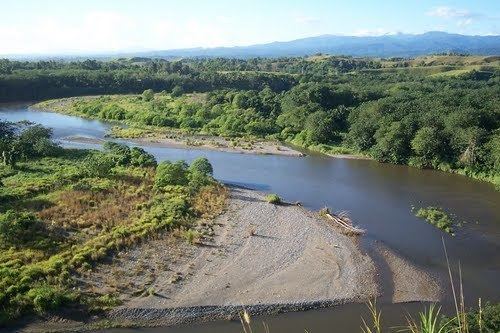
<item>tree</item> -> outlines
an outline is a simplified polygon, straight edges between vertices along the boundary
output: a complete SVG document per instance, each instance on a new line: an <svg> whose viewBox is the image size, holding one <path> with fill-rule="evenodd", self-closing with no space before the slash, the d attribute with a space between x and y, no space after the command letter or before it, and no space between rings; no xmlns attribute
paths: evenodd
<svg viewBox="0 0 500 333"><path fill-rule="evenodd" d="M437 159L441 156L442 140L441 136L438 129L434 127L423 127L416 132L415 136L411 142L411 146L416 155L423 158L426 163L430 162L435 159Z"/></svg>
<svg viewBox="0 0 500 333"><path fill-rule="evenodd" d="M110 154L99 152L95 152L85 158L83 162L83 169L85 174L90 177L96 177L103 178L108 177L111 173L113 168L116 164L116 162Z"/></svg>
<svg viewBox="0 0 500 333"><path fill-rule="evenodd" d="M130 164L134 166L145 167L155 167L157 166L157 162L154 156L143 149L138 147L132 147L130 150Z"/></svg>
<svg viewBox="0 0 500 333"><path fill-rule="evenodd" d="M103 147L105 152L109 153L115 161L117 166L118 165L127 165L130 163L131 159L131 152L129 148L129 147L124 144L108 141L104 143Z"/></svg>
<svg viewBox="0 0 500 333"><path fill-rule="evenodd" d="M190 172L197 172L206 176L212 176L213 174L213 168L211 164L207 158L203 157L199 157L192 162L189 168Z"/></svg>
<svg viewBox="0 0 500 333"><path fill-rule="evenodd" d="M163 188L170 185L187 185L188 181L188 166L185 161L172 162L166 161L159 164L156 169L156 173L154 186L157 188Z"/></svg>
<svg viewBox="0 0 500 333"><path fill-rule="evenodd" d="M307 135L307 140L309 144L325 143L329 143L333 139L334 135L334 124L333 117L324 111L318 111L309 115L306 120L305 128Z"/></svg>
<svg viewBox="0 0 500 333"><path fill-rule="evenodd" d="M172 89L171 96L173 97L177 97L181 96L184 92L183 88L181 86L177 85Z"/></svg>
<svg viewBox="0 0 500 333"><path fill-rule="evenodd" d="M146 89L148 90L144 90L142 94L142 97L144 101L151 101L154 97L154 91L151 89Z"/></svg>

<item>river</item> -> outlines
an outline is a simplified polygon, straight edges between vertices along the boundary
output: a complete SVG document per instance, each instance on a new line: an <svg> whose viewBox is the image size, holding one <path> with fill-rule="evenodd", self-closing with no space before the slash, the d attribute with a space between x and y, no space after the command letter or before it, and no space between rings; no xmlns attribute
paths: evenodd
<svg viewBox="0 0 500 333"><path fill-rule="evenodd" d="M240 154L206 150L165 148L152 145L142 147L155 155L158 160L182 160L190 161L200 156L206 156L213 164L215 177L222 181L278 194L288 201L300 201L307 208L316 210L325 206L348 212L355 223L368 230L363 242L380 240L415 264L447 275L442 243L443 237L455 268L459 260L462 267L465 296L472 306L478 299L500 301L500 202L500 192L496 191L491 184L456 175L435 171L379 163L374 161L331 158L316 154L300 157ZM270 325L272 332L328 332L335 330L341 332L359 331L360 313L366 313L364 304L352 304L328 309L286 314L260 318ZM103 122L53 113L30 110L27 105L13 104L0 106L0 119L12 121L27 120L52 128L55 140L68 147L87 148L99 148L94 144L72 142L64 139L69 136L83 136L102 139L110 125ZM456 236L448 235L414 216L411 207L439 206L454 214L456 220L466 222L456 229ZM235 332L240 330L239 324L234 322L217 322L206 324L164 328L106 330L106 332ZM423 305L415 303L400 305L382 304L384 318L389 326L403 323L406 312L415 314ZM448 294L443 302L446 310L452 305Z"/></svg>

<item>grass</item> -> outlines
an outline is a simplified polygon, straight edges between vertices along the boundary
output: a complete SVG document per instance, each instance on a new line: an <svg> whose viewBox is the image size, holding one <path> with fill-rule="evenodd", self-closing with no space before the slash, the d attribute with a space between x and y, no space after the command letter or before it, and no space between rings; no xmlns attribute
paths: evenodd
<svg viewBox="0 0 500 333"><path fill-rule="evenodd" d="M266 194L265 200L269 203L276 205L278 205L282 203L282 199L276 194L268 194L267 196Z"/></svg>
<svg viewBox="0 0 500 333"><path fill-rule="evenodd" d="M415 214L417 217L425 219L426 221L444 231L452 235L454 231L453 226L453 220L442 208L430 206L429 207L423 208L418 209Z"/></svg>
<svg viewBox="0 0 500 333"><path fill-rule="evenodd" d="M94 151L64 150L61 156L20 162L15 169L0 166L0 177L3 184L0 188L0 222L15 219L15 233L10 229L0 229L0 326L27 314L44 314L64 306L81 308L91 311L107 309L117 304L115 296L80 290L75 276L89 272L101 260L113 255L117 250L131 246L158 233L182 227L189 234L188 239L193 243L197 236L190 228L198 217L212 217L222 212L228 192L219 184L212 180L204 181L201 188L191 184L153 189L156 170L152 167L114 166L107 175L90 178L82 166L88 157L99 153Z"/></svg>

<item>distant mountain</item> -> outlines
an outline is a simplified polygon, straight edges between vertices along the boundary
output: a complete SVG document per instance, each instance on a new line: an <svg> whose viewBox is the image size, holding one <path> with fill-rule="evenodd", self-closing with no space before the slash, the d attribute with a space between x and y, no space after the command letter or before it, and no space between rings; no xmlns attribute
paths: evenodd
<svg viewBox="0 0 500 333"><path fill-rule="evenodd" d="M434 31L421 34L401 34L365 37L325 35L294 40L286 42L276 42L238 47L194 48L134 53L133 56L170 58L183 57L223 57L238 58L261 57L301 56L319 53L338 55L388 57L409 57L427 54L451 52L484 55L500 55L500 36L471 36Z"/></svg>

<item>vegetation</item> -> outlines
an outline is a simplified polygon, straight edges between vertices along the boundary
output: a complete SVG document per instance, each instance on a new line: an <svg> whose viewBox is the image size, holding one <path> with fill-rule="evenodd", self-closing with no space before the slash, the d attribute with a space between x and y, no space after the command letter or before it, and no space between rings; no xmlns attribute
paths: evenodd
<svg viewBox="0 0 500 333"><path fill-rule="evenodd" d="M454 172L500 184L500 109L499 60L495 58L441 55L407 59L371 59L323 56L319 57L238 60L230 59L183 60L174 62L144 59L138 63L123 59L111 62L47 63L32 63L4 62L4 67L11 68L9 74L4 74L3 79L15 77L23 82L22 75L34 75L41 71L53 73L70 70L98 76L123 71L140 75L140 85L122 91L115 80L99 85L100 92L143 92L139 95L109 96L71 100L64 102L47 101L38 106L87 117L124 122L133 127L117 131L118 135L138 137L155 132L167 135L169 130L250 139L259 138L285 141L327 154L352 153L370 156L379 161ZM160 76L173 77L175 71L176 78L183 77L173 83L151 81ZM21 89L8 81L7 89ZM35 71L35 66L52 68ZM64 93L55 86L53 92ZM92 93L78 91L71 94Z"/></svg>
<svg viewBox="0 0 500 333"><path fill-rule="evenodd" d="M448 233L453 234L453 222L451 218L442 208L436 207L428 206L430 207L423 208L419 208L415 215L426 220L426 221L435 226Z"/></svg>
<svg viewBox="0 0 500 333"><path fill-rule="evenodd" d="M281 204L282 202L281 198L276 194L270 194L265 197L265 200L269 203L277 205Z"/></svg>
<svg viewBox="0 0 500 333"><path fill-rule="evenodd" d="M211 164L205 159L199 160L190 167L184 162L163 162L156 167L156 162L150 154L138 148L132 148L116 143L105 143L104 151L74 150L63 149L50 142L50 131L38 125L14 124L0 122L0 127L4 130L2 138L2 150L12 156L0 168L0 325L29 313L43 314L63 306L76 306L94 310L105 309L117 304L117 300L110 295L80 291L77 276L91 269L99 261L119 250L161 232L181 228L190 242L196 242L199 235L190 229L194 218L217 215L223 208L226 192L211 176ZM41 142L50 149L34 149Z"/></svg>

